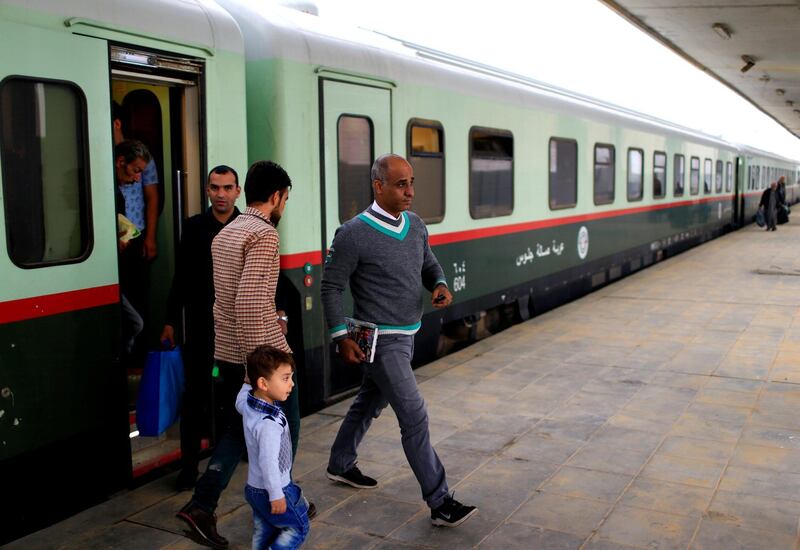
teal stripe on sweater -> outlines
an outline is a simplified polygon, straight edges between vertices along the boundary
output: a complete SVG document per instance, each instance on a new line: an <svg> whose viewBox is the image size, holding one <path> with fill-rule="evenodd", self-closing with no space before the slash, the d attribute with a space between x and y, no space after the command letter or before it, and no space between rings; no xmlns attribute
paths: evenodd
<svg viewBox="0 0 800 550"><path fill-rule="evenodd" d="M363 213L359 214L358 218L365 222L371 227L382 233L398 240L403 241L408 233L410 226L410 221L406 212L401 212L404 219L404 226L401 232L394 232L381 225Z"/></svg>

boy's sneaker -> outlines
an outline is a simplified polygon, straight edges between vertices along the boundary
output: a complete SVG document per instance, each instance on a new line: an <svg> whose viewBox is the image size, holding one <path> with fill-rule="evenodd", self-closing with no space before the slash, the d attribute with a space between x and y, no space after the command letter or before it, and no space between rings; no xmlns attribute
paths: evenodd
<svg viewBox="0 0 800 550"><path fill-rule="evenodd" d="M328 468L326 472L328 479L346 484L356 488L365 489L373 489L377 487L378 483L376 480L361 473L357 466L354 466L347 471L341 474L335 474Z"/></svg>
<svg viewBox="0 0 800 550"><path fill-rule="evenodd" d="M451 495L447 495L441 505L437 508L431 510L431 522L434 526L455 527L464 522L477 512L477 507L464 505L457 501Z"/></svg>

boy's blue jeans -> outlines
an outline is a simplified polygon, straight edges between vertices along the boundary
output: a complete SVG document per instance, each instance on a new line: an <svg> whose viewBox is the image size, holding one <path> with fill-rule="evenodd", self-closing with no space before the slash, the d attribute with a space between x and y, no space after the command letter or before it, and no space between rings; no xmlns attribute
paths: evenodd
<svg viewBox="0 0 800 550"><path fill-rule="evenodd" d="M269 549L276 550L287 550L299 548L307 536L309 530L308 509L300 488L295 484L291 482L282 489L286 500L286 511L282 514L275 515L271 513L270 496L266 490L245 485L245 498L253 510L254 526L252 545L253 550Z"/></svg>

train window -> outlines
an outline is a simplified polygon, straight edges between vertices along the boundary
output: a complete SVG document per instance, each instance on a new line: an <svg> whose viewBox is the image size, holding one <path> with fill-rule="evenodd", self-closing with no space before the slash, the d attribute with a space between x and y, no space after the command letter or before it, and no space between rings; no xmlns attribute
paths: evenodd
<svg viewBox="0 0 800 550"><path fill-rule="evenodd" d="M470 213L472 218L484 218L508 215L513 211L513 137L510 131L473 127L470 131L470 187L469 191Z"/></svg>
<svg viewBox="0 0 800 550"><path fill-rule="evenodd" d="M732 186L733 181L732 162L728 161L726 164L725 192L731 192L733 185Z"/></svg>
<svg viewBox="0 0 800 550"><path fill-rule="evenodd" d="M695 195L699 193L700 177L700 161L698 157L690 157L690 194Z"/></svg>
<svg viewBox="0 0 800 550"><path fill-rule="evenodd" d="M643 152L641 149L629 148L628 153L627 194L628 201L637 201L643 199Z"/></svg>
<svg viewBox="0 0 800 550"><path fill-rule="evenodd" d="M72 83L8 77L0 86L0 158L2 162L3 192L9 258L19 267L32 268L56 264L77 262L86 258L90 252L92 237L90 198L90 177L88 161L86 103L82 90Z"/></svg>
<svg viewBox="0 0 800 550"><path fill-rule="evenodd" d="M712 171L713 165L711 159L706 158L704 162L704 171L703 178L704 194L711 193L712 189Z"/></svg>
<svg viewBox="0 0 800 550"><path fill-rule="evenodd" d="M339 216L339 221L343 223L357 215L369 206L373 199L370 171L374 156L373 125L371 119L361 116L341 115L337 124Z"/></svg>
<svg viewBox="0 0 800 550"><path fill-rule="evenodd" d="M719 193L723 191L723 160L717 160L715 167L716 168L715 173L715 192Z"/></svg>
<svg viewBox="0 0 800 550"><path fill-rule="evenodd" d="M653 194L654 198L663 198L666 193L667 161L667 157L665 153L661 152L655 152L653 158Z"/></svg>
<svg viewBox="0 0 800 550"><path fill-rule="evenodd" d="M685 159L684 155L675 154L674 157L674 191L673 189L674 196L681 196L684 194L685 182Z"/></svg>
<svg viewBox="0 0 800 550"><path fill-rule="evenodd" d="M595 144L594 155L594 205L609 204L614 202L615 194L615 149L613 145L605 144Z"/></svg>
<svg viewBox="0 0 800 550"><path fill-rule="evenodd" d="M409 162L413 169L415 180L415 199L412 209L427 223L438 223L444 218L445 206L444 144L444 131L440 123L433 121L411 120L408 125L408 145L407 150Z"/></svg>
<svg viewBox="0 0 800 550"><path fill-rule="evenodd" d="M577 156L578 146L575 140L559 138L551 138L549 144L549 205L551 209L558 209L574 207L577 202Z"/></svg>

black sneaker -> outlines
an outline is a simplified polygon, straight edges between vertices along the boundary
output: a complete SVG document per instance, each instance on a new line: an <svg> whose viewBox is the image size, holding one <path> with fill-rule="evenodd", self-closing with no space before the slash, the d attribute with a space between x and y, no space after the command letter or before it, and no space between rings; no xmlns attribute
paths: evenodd
<svg viewBox="0 0 800 550"><path fill-rule="evenodd" d="M329 480L341 482L356 488L367 489L373 489L377 487L378 483L376 480L361 473L357 466L354 466L347 471L341 474L335 474L328 468L326 474Z"/></svg>
<svg viewBox="0 0 800 550"><path fill-rule="evenodd" d="M431 510L431 522L433 526L455 527L463 523L478 511L477 507L464 505L454 499L452 495L447 495L443 503L437 508Z"/></svg>
<svg viewBox="0 0 800 550"><path fill-rule="evenodd" d="M184 521L201 539L202 543L217 549L227 549L229 545L228 539L218 534L216 527L216 515L205 511L191 501L186 505L175 516Z"/></svg>

